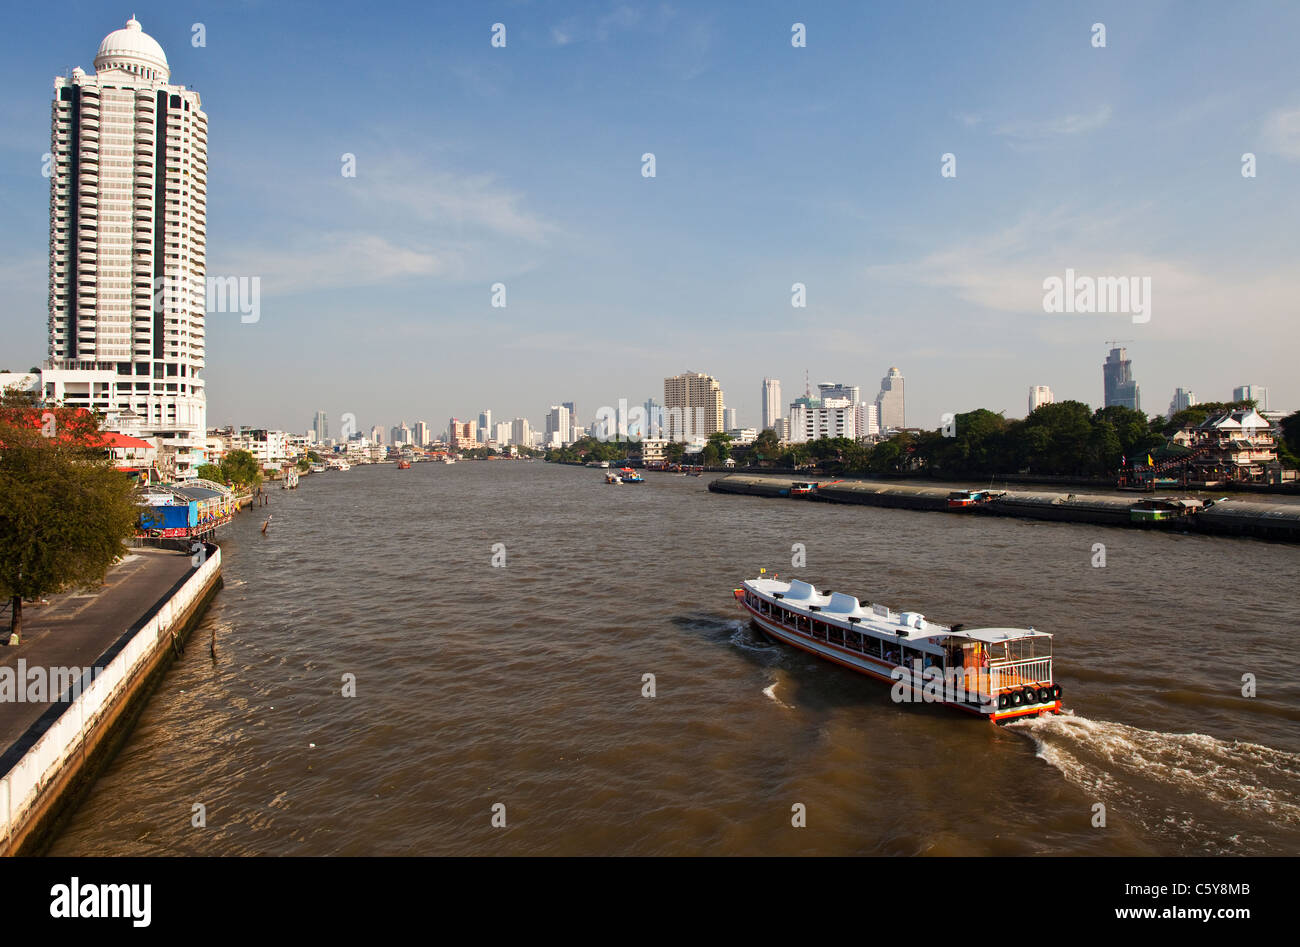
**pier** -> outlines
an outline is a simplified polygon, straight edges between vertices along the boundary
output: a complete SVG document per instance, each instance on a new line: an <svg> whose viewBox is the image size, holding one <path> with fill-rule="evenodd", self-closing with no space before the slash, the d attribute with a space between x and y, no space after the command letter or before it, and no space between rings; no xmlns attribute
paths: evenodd
<svg viewBox="0 0 1300 947"><path fill-rule="evenodd" d="M1210 535L1241 536L1300 543L1300 504L1258 499L1222 498L1195 515L1151 522L1134 522L1130 511L1141 498L1137 495L1082 494L1047 491L1009 491L992 500L963 510L949 511L948 499L954 488L856 480L823 481L813 493L797 499L950 513L955 516L1005 516L1089 524L1196 532ZM789 499L793 484L804 482L805 478L748 474L728 474L709 483L711 492Z"/></svg>

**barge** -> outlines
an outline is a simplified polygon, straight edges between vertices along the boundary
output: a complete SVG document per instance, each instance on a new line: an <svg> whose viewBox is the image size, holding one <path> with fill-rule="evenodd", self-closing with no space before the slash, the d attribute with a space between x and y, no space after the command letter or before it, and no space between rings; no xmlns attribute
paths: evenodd
<svg viewBox="0 0 1300 947"><path fill-rule="evenodd" d="M757 627L772 638L871 678L892 684L895 701L938 703L1000 723L1016 718L1061 712L1061 687L1053 679L1052 635L1037 630L999 627L966 629L963 624L948 626L929 621L919 612L898 612L879 604L864 605L855 597L841 592L819 591L812 584L798 580L786 582L764 575L744 581L733 593L737 603Z"/></svg>

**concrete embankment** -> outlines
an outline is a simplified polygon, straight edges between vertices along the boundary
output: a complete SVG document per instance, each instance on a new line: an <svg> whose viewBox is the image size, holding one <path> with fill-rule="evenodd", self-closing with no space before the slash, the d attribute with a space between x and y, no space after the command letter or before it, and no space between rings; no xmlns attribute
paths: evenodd
<svg viewBox="0 0 1300 947"><path fill-rule="evenodd" d="M952 511L952 515L1006 516L1079 523L1200 532L1212 535L1231 535L1300 542L1300 505L1256 500L1222 499L1202 512L1180 519L1140 523L1132 523L1130 509L1147 495L1083 494L1016 490L985 504L963 510ZM822 483L814 495L797 499L934 511L948 511L947 499L953 487L927 487L865 481L840 480ZM712 481L708 488L714 492L773 497L790 497L790 487L801 480L795 477L731 474Z"/></svg>
<svg viewBox="0 0 1300 947"><path fill-rule="evenodd" d="M63 596L25 615L24 643L0 655L0 737L8 740L0 764L0 852L6 855L39 853L47 844L58 824L122 743L147 700L221 583L221 551L215 544L206 544L202 555L140 548L110 572L104 589L92 594Z"/></svg>

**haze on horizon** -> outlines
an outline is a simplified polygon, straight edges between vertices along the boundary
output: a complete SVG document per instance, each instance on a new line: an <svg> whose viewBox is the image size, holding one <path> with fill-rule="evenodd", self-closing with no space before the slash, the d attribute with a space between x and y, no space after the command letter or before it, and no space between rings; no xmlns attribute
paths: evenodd
<svg viewBox="0 0 1300 947"><path fill-rule="evenodd" d="M316 410L355 414L360 429L424 420L438 433L450 416L543 419L548 404L576 400L584 425L600 406L662 398L663 376L696 369L716 376L744 426L758 425L760 379L780 377L785 402L822 380L858 384L869 399L892 364L906 376L908 425L936 428L942 413L983 407L1022 417L1031 384L1099 406L1107 339L1126 340L1147 413L1163 413L1176 386L1219 401L1241 383L1267 386L1273 409L1300 409L1294 369L1300 289L1300 86L1293 67L1300 8L1286 3L1032 6L727 3L507 3L492 12L399 3L382 7L155 3L13 8L0 73L0 368L23 370L47 357L49 183L40 170L49 142L51 79L90 62L101 38L134 14L166 50L174 81L199 90L209 119L208 275L261 277L260 321L213 313L207 321L208 425L250 424L306 431ZM1152 317L1043 312L1043 281L1070 268L1081 275L1151 278ZM491 285L506 284L508 306L491 307ZM806 284L807 308L790 306L794 282ZM506 48L491 46L493 22L506 24ZM793 23L806 24L807 47L791 46ZM1257 177L1242 177L1245 152L1256 155ZM1095 22L1106 24L1106 47L1091 45ZM941 176L943 154L955 155L956 177ZM344 154L356 155L356 177L342 176ZM645 152L655 154L655 178L642 177ZM192 46L192 24L203 23L206 46Z"/></svg>

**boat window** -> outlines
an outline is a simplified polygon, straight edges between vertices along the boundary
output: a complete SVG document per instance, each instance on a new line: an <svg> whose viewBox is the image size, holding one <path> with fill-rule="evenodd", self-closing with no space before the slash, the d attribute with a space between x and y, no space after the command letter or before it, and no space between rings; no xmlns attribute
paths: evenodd
<svg viewBox="0 0 1300 947"><path fill-rule="evenodd" d="M862 635L855 631L848 631L844 633L846 647L851 650L857 652L862 652Z"/></svg>
<svg viewBox="0 0 1300 947"><path fill-rule="evenodd" d="M826 641L826 625L820 621L812 621L812 633L815 640Z"/></svg>
<svg viewBox="0 0 1300 947"><path fill-rule="evenodd" d="M844 632L838 626L830 625L828 628L828 639L832 644L844 645Z"/></svg>
<svg viewBox="0 0 1300 947"><path fill-rule="evenodd" d="M867 635L864 638L864 653L878 657L881 655L881 643L879 639L873 636Z"/></svg>

